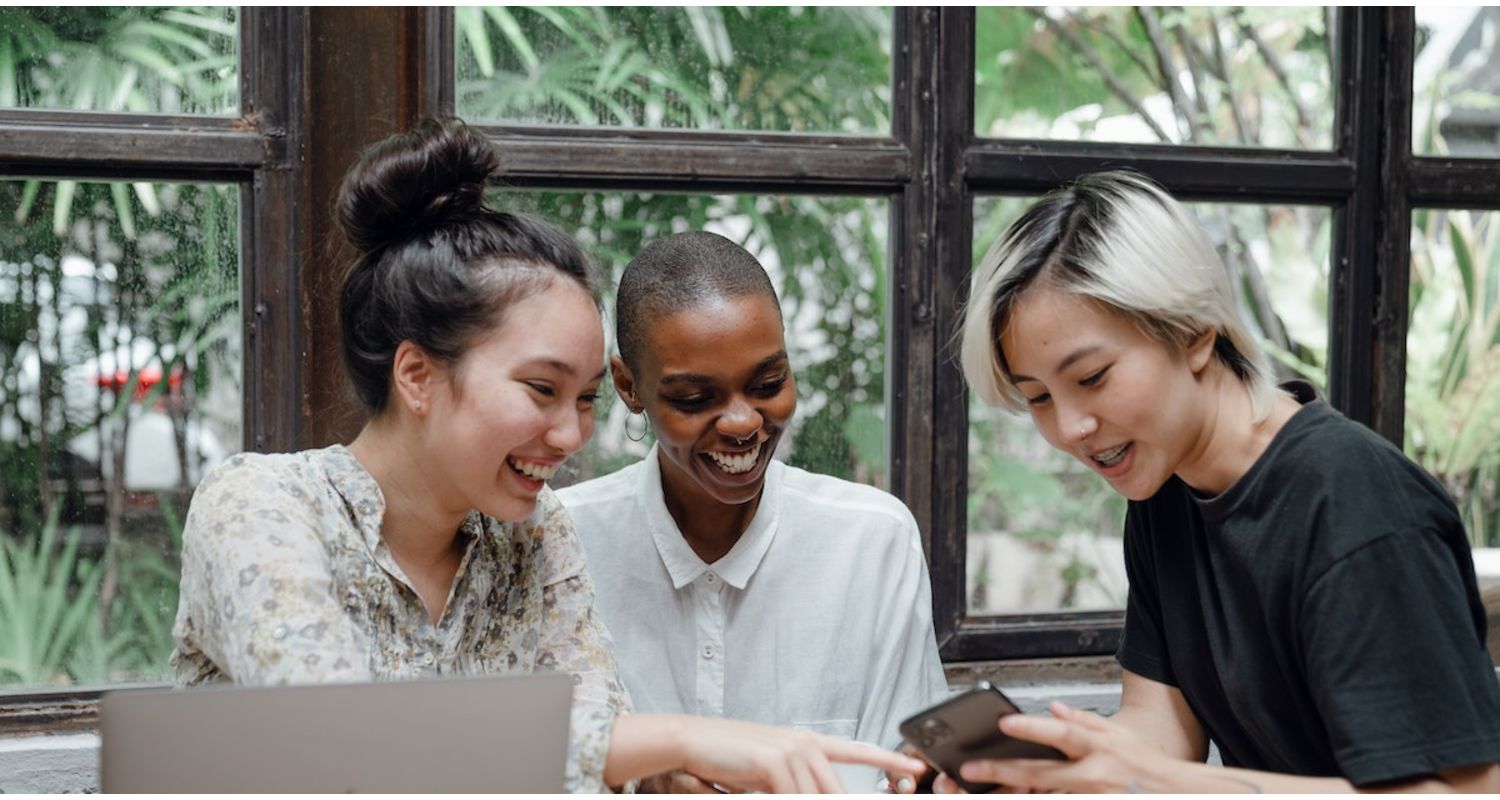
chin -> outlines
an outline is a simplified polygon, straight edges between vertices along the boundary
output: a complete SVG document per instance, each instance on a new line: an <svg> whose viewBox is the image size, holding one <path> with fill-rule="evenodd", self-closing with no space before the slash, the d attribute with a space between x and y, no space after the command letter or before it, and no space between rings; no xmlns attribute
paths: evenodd
<svg viewBox="0 0 1500 800"><path fill-rule="evenodd" d="M483 513L499 521L509 523L521 522L530 518L536 509L537 503L536 499L525 501L517 499L507 499L501 502L492 503L489 508L478 509Z"/></svg>

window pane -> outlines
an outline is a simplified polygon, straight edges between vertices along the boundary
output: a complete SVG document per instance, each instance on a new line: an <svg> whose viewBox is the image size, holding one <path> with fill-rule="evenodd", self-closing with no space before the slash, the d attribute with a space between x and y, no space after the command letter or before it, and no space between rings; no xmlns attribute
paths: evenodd
<svg viewBox="0 0 1500 800"><path fill-rule="evenodd" d="M1500 211L1416 210L1413 221L1410 324L1407 345L1405 452L1441 481L1459 507L1473 547L1500 547ZM1495 563L1475 561L1483 577L1495 582Z"/></svg>
<svg viewBox="0 0 1500 800"><path fill-rule="evenodd" d="M884 388L888 204L884 199L764 195L709 196L653 193L541 192L504 194L492 199L501 208L529 211L559 224L587 246L603 279L609 347L614 352L614 291L628 261L646 245L673 232L708 229L744 245L764 265L781 299L788 351L797 383L799 408L776 455L794 466L882 487L886 487ZM649 432L643 442L629 441L626 432L627 409L607 383L601 392L595 434L585 450L570 459L552 483L558 487L611 472L645 456L654 440ZM632 435L639 435L639 418L630 422Z"/></svg>
<svg viewBox="0 0 1500 800"><path fill-rule="evenodd" d="M468 118L532 124L886 134L890 120L892 13L888 8L828 7L692 7L688 8L514 7L460 7L455 10L458 114Z"/></svg>
<svg viewBox="0 0 1500 800"><path fill-rule="evenodd" d="M1328 28L1331 10L1318 7L1268 8L1050 7L980 7L977 20L975 112L977 135L989 137L1318 149L1331 149L1333 110Z"/></svg>
<svg viewBox="0 0 1500 800"><path fill-rule="evenodd" d="M35 686L166 679L177 593L180 525L195 485L205 471L239 448L241 440L240 311L238 280L238 190L235 186L0 180L0 203L7 211L6 235L0 238L0 553L0 584L17 589L0 593L0 684Z"/></svg>
<svg viewBox="0 0 1500 800"><path fill-rule="evenodd" d="M0 106L91 111L231 115L238 113L238 31L236 7L16 7L0 9Z"/></svg>
<svg viewBox="0 0 1500 800"><path fill-rule="evenodd" d="M1500 157L1500 70L1495 67L1500 58L1500 47L1496 43L1500 33L1500 7L1436 7L1418 6L1415 13L1418 53L1415 59L1413 78L1413 147L1415 154L1469 157Z"/></svg>
<svg viewBox="0 0 1500 800"><path fill-rule="evenodd" d="M967 587L968 612L975 615L1123 608L1126 588L1121 541L1125 503L1093 470L1047 444L1028 418L988 407L970 395ZM1322 391L1326 388L1327 313L1330 211L1326 208L1188 203L1234 275L1242 311L1273 357L1279 380L1306 378ZM980 197L975 200L973 258L976 262L1031 201L1028 197Z"/></svg>

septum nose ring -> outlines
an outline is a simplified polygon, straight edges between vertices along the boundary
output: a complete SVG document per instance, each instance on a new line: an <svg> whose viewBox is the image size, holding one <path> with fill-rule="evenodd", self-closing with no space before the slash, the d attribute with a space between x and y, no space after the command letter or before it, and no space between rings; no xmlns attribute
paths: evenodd
<svg viewBox="0 0 1500 800"><path fill-rule="evenodd" d="M734 437L736 445L742 445L754 439L763 426L758 426L751 434L744 438Z"/></svg>

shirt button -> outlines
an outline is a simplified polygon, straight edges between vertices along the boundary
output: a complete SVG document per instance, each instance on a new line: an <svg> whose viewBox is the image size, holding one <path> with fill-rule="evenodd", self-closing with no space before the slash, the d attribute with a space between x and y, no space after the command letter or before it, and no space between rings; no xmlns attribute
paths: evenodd
<svg viewBox="0 0 1500 800"><path fill-rule="evenodd" d="M710 660L714 658L714 650L712 646L704 646L702 653L702 657L705 659L710 659Z"/></svg>
<svg viewBox="0 0 1500 800"><path fill-rule="evenodd" d="M711 585L715 584L719 578L713 573L711 572L706 574L706 582Z"/></svg>

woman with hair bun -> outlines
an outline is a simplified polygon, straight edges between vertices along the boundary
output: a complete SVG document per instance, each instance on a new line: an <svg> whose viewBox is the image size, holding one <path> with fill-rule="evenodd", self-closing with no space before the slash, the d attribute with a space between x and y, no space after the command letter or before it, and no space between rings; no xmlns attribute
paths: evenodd
<svg viewBox="0 0 1500 800"><path fill-rule="evenodd" d="M554 670L576 676L566 785L573 791L597 791L671 769L694 769L736 789L808 792L838 790L830 760L910 769L910 759L792 730L671 715L630 715L605 629L592 609L592 588L571 523L545 482L592 433L593 406L603 374L603 333L598 302L585 257L571 239L544 221L490 209L482 195L500 167L489 141L457 120L432 121L370 147L346 177L337 204L338 220L359 254L341 287L340 320L345 368L370 420L352 443L296 453L237 455L205 477L194 498L184 529L182 587L172 660L180 683L276 684L380 680Z"/></svg>
<svg viewBox="0 0 1500 800"><path fill-rule="evenodd" d="M1093 469L1130 501L1123 534L1130 593L1117 657L1124 671L1121 710L1110 719L1054 702L1052 719L1015 714L998 722L1006 734L1054 746L1069 756L1063 761L974 761L964 766L962 778L1012 787L1089 792L1338 792L1354 790L1497 791L1500 781L1500 689L1485 644L1486 625L1468 543L1457 510L1438 483L1377 434L1341 416L1301 381L1276 388L1268 360L1240 318L1226 269L1194 220L1161 188L1132 172L1090 175L1039 200L1007 230L976 270L962 329L962 365L969 383L986 402L1029 413L1046 441ZM1225 766L1203 765L1211 741ZM957 788L940 775L939 790Z"/></svg>

